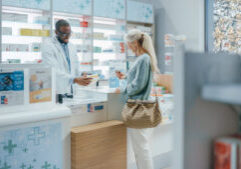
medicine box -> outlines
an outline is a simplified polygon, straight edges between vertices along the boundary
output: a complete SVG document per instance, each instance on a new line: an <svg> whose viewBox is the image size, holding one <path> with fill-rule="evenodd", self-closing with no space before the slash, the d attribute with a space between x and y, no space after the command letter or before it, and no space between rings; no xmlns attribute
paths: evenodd
<svg viewBox="0 0 241 169"><path fill-rule="evenodd" d="M2 35L12 35L12 28L10 27L2 27Z"/></svg>

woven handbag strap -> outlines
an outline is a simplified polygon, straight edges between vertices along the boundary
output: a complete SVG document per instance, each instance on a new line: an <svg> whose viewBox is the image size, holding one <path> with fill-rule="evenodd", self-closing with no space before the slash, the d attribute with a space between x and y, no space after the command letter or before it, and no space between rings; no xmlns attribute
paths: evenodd
<svg viewBox="0 0 241 169"><path fill-rule="evenodd" d="M158 98L157 94L156 87L154 87L155 93L154 91L155 96L155 100L157 104L158 102Z"/></svg>

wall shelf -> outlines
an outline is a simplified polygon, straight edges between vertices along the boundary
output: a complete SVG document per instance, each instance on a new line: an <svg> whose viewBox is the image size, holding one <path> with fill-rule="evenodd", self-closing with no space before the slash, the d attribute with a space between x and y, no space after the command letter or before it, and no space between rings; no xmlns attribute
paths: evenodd
<svg viewBox="0 0 241 169"><path fill-rule="evenodd" d="M235 105L241 105L241 84L233 83L235 84L212 85L204 85L202 89L202 97L207 100L212 101L224 103Z"/></svg>

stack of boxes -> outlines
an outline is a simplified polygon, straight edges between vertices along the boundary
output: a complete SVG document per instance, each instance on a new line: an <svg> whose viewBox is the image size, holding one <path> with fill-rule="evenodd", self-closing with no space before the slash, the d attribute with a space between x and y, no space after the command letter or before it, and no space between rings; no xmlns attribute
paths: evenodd
<svg viewBox="0 0 241 169"><path fill-rule="evenodd" d="M215 158L214 169L241 169L241 135L235 135L237 136L233 136L216 139L214 145L214 156Z"/></svg>

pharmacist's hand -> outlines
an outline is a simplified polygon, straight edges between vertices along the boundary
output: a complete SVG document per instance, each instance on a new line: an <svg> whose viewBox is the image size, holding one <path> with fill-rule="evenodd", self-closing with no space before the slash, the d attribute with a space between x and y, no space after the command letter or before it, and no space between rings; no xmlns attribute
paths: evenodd
<svg viewBox="0 0 241 169"><path fill-rule="evenodd" d="M87 86L91 83L92 79L92 78L83 77L79 77L74 79L74 83L78 83L76 84L83 86Z"/></svg>
<svg viewBox="0 0 241 169"><path fill-rule="evenodd" d="M115 92L115 93L120 94L121 93L120 88L117 88Z"/></svg>
<svg viewBox="0 0 241 169"><path fill-rule="evenodd" d="M126 76L122 73L120 71L116 71L116 76L120 79L125 79Z"/></svg>

